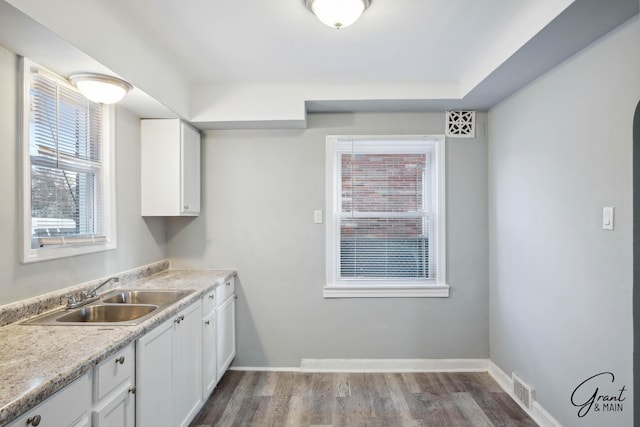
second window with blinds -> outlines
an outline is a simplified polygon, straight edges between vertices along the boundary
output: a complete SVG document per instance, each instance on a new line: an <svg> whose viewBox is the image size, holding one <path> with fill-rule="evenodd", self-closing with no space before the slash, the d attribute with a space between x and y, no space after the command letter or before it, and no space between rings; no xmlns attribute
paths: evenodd
<svg viewBox="0 0 640 427"><path fill-rule="evenodd" d="M327 136L326 163L327 230L326 239L327 283L324 289L324 297L447 297L450 291L445 279L445 185L444 136Z"/></svg>

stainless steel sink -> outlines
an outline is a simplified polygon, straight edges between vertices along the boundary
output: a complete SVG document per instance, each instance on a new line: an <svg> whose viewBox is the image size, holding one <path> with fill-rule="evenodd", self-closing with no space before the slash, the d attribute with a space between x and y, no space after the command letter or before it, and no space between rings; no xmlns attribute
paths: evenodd
<svg viewBox="0 0 640 427"><path fill-rule="evenodd" d="M135 325L145 320L160 311L158 305L135 305L131 304L123 305L110 305L98 303L94 303L81 308L70 310L62 309L21 322L24 325L36 325L63 326L86 325L98 326L107 325Z"/></svg>
<svg viewBox="0 0 640 427"><path fill-rule="evenodd" d="M174 303L191 293L190 291L165 291L143 290L116 290L107 294L101 298L103 303L118 304L145 304L162 305Z"/></svg>
<svg viewBox="0 0 640 427"><path fill-rule="evenodd" d="M62 309L23 321L22 325L46 325L69 326L82 325L101 326L105 325L118 326L136 325L168 308L174 303L194 292L193 290L113 290L101 296L101 300L74 310Z"/></svg>
<svg viewBox="0 0 640 427"><path fill-rule="evenodd" d="M149 314L159 308L155 305L92 305L81 308L57 318L55 322L82 322L101 323L126 322L138 319Z"/></svg>

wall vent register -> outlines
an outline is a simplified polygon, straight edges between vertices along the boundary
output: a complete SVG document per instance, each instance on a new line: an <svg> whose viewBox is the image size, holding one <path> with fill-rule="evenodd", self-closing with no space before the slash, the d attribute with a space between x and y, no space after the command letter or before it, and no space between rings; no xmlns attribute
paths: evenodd
<svg viewBox="0 0 640 427"><path fill-rule="evenodd" d="M452 110L446 112L446 132L444 136L456 138L475 138L475 111Z"/></svg>

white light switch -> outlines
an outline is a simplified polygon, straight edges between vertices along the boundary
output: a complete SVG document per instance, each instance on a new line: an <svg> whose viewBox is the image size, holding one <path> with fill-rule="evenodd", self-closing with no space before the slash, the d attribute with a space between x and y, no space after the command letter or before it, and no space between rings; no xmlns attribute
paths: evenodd
<svg viewBox="0 0 640 427"><path fill-rule="evenodd" d="M323 211L321 210L315 210L314 213L314 223L317 224L322 224L323 222Z"/></svg>
<svg viewBox="0 0 640 427"><path fill-rule="evenodd" d="M603 207L602 220L602 228L606 230L613 230L614 228L614 208L612 207Z"/></svg>

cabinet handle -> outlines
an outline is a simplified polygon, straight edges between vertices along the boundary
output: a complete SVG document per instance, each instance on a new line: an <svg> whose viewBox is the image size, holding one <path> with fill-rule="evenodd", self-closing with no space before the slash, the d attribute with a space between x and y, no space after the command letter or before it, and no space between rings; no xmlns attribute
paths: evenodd
<svg viewBox="0 0 640 427"><path fill-rule="evenodd" d="M115 359L116 364L124 364L125 360L125 357L123 356L121 356Z"/></svg>
<svg viewBox="0 0 640 427"><path fill-rule="evenodd" d="M185 205L184 208L184 210L189 210L189 205Z"/></svg>
<svg viewBox="0 0 640 427"><path fill-rule="evenodd" d="M215 294L210 294L209 297L209 299L214 299L215 298Z"/></svg>
<svg viewBox="0 0 640 427"><path fill-rule="evenodd" d="M231 283L230 281L228 282L226 282L226 286L229 287L230 287Z"/></svg>
<svg viewBox="0 0 640 427"><path fill-rule="evenodd" d="M208 320L204 322L206 324L204 325L209 325L210 323L210 321Z"/></svg>
<svg viewBox="0 0 640 427"><path fill-rule="evenodd" d="M27 425L37 426L40 424L41 420L41 416L40 415L36 415L27 419Z"/></svg>
<svg viewBox="0 0 640 427"><path fill-rule="evenodd" d="M133 386L129 388L128 391L129 393L134 394L136 393L136 386Z"/></svg>
<svg viewBox="0 0 640 427"><path fill-rule="evenodd" d="M177 323L179 323L184 320L185 316L183 315L179 316L178 316L175 321Z"/></svg>

